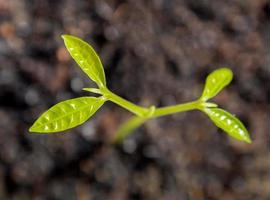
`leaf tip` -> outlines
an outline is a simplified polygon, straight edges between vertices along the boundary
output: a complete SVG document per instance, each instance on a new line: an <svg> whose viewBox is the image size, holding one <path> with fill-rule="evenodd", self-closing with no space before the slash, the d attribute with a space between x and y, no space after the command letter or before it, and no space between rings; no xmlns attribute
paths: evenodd
<svg viewBox="0 0 270 200"><path fill-rule="evenodd" d="M42 133L42 132L39 127L37 123L36 122L38 121L34 122L30 128L28 129L29 133Z"/></svg>
<svg viewBox="0 0 270 200"><path fill-rule="evenodd" d="M66 39L71 36L67 34L63 34L62 33L61 38L65 40Z"/></svg>
<svg viewBox="0 0 270 200"><path fill-rule="evenodd" d="M232 70L229 68L227 67L223 67L216 70L221 70L225 72L225 71L229 73L233 74Z"/></svg>
<svg viewBox="0 0 270 200"><path fill-rule="evenodd" d="M73 39L79 39L77 37L70 35L66 34L62 34L61 37L64 41L64 42L66 45L68 41L69 42Z"/></svg>
<svg viewBox="0 0 270 200"><path fill-rule="evenodd" d="M227 73L230 78L232 79L233 77L233 71L229 68L225 67L220 69L223 70L223 73Z"/></svg>
<svg viewBox="0 0 270 200"><path fill-rule="evenodd" d="M33 124L29 129L28 131L31 133L36 132L35 129L35 124Z"/></svg>
<svg viewBox="0 0 270 200"><path fill-rule="evenodd" d="M248 135L247 136L243 138L243 141L249 144L253 143L252 142L252 141Z"/></svg>
<svg viewBox="0 0 270 200"><path fill-rule="evenodd" d="M61 35L61 37L63 40L66 45L67 43L72 36L66 34L62 34L64 35Z"/></svg>

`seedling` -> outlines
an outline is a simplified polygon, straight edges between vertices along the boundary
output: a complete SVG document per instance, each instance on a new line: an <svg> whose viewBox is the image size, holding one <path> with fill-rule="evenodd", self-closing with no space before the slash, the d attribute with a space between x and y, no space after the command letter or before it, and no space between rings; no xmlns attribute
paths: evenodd
<svg viewBox="0 0 270 200"><path fill-rule="evenodd" d="M191 110L199 110L207 114L216 126L220 128L234 138L243 142L251 143L248 131L239 119L225 110L218 108L218 105L207 101L215 96L225 87L231 82L233 75L232 71L227 68L221 68L214 71L208 75L202 95L198 100L192 101L187 103L158 108L152 106L148 108L139 106L131 102L126 100L109 90L106 84L106 80L103 67L99 57L91 46L82 40L76 37L68 35L62 35L65 45L70 54L80 67L88 76L92 80L97 84L98 88L83 88L83 90L98 94L100 97L84 97L76 98L64 101L57 104L52 107L40 116L35 122L29 130L30 132L45 133L51 133L64 131L82 124L87 120L107 101L111 101L120 106L133 113L135 116L130 119L119 128L115 135L113 142L117 143L120 142L134 130L150 119Z"/></svg>

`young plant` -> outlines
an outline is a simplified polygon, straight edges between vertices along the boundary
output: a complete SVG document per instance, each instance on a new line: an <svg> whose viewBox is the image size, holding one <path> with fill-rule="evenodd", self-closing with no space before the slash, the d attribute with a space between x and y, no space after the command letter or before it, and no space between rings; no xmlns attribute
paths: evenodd
<svg viewBox="0 0 270 200"><path fill-rule="evenodd" d="M214 71L208 75L203 92L200 98L197 100L182 104L158 108L152 106L148 108L139 106L122 98L111 91L107 88L105 75L103 67L99 57L91 46L82 40L76 37L68 35L62 35L65 45L70 54L85 73L97 84L98 88L83 88L83 90L101 95L98 97L84 97L76 98L64 101L57 104L52 107L40 116L35 122L29 130L30 132L45 133L51 133L64 131L77 126L83 123L87 120L107 101L111 101L136 115L122 125L118 130L115 135L113 142L120 142L135 129L142 125L145 122L150 119L191 110L199 110L205 113L213 121L216 126L220 128L234 138L243 142L251 143L248 131L239 119L225 110L218 108L218 105L207 101L215 96L225 87L231 82L233 75L232 71L227 68L221 68Z"/></svg>

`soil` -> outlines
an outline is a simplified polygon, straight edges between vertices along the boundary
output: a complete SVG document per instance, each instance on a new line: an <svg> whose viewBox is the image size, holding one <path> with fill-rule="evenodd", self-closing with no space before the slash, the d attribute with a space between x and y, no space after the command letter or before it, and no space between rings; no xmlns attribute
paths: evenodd
<svg viewBox="0 0 270 200"><path fill-rule="evenodd" d="M53 0L0 0L0 199L25 200L78 200L101 199L119 200L123 199L170 200L270 200L270 142L269 136L270 105L270 2L266 0L231 0L225 1L195 0ZM178 114L149 121L117 147L112 146L108 142L119 125L132 115L112 103L106 103L96 115L83 125L63 133L53 134L29 134L28 129L36 118L51 106L65 99L87 95L81 88L95 86L71 59L64 47L60 34L70 34L78 36L90 43L97 51L103 62L109 88L113 91L131 101L144 106L156 105L164 106L193 100L200 96L206 75L216 68L226 66L234 71L234 79L231 85L213 100L222 107L236 114L244 123L250 131L253 143L250 145L230 139L225 133L217 129L204 114L196 111Z"/></svg>

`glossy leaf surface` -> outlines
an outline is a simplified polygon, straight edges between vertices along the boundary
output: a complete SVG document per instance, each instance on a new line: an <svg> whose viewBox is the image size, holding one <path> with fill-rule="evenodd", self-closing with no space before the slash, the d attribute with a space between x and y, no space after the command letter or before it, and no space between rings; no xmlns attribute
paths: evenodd
<svg viewBox="0 0 270 200"><path fill-rule="evenodd" d="M100 98L90 97L79 97L81 98L76 98L64 101L57 104L52 107L40 116L29 130L30 132L49 133L58 132L66 130L77 126L83 123L93 115L104 103L104 99Z"/></svg>
<svg viewBox="0 0 270 200"><path fill-rule="evenodd" d="M211 98L215 96L226 86L230 83L233 77L233 74L231 70L227 68L222 68L218 69L209 74L206 80L205 86L201 98L204 101L206 101Z"/></svg>
<svg viewBox="0 0 270 200"><path fill-rule="evenodd" d="M207 109L203 110L210 118L215 124L215 125L223 130L229 134L229 135L238 140L248 142L246 143L251 143L251 142L248 131L247 130L240 120L228 112L222 109L218 108L205 108Z"/></svg>
<svg viewBox="0 0 270 200"><path fill-rule="evenodd" d="M103 87L106 86L106 82L105 75L102 63L101 62L99 57L94 50L90 45L79 38L73 36L67 35L63 35L62 37L64 40L65 45L68 50L70 54L77 63L86 74L95 82L96 82L99 87Z"/></svg>

